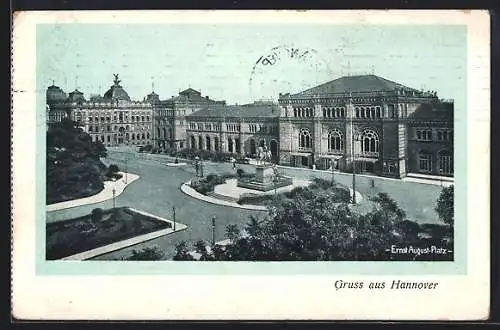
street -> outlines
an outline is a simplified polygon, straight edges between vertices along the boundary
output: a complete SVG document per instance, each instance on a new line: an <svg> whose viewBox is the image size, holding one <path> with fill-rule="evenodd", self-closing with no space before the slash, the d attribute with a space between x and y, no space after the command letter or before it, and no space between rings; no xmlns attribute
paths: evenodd
<svg viewBox="0 0 500 330"><path fill-rule="evenodd" d="M216 217L215 241L224 240L225 225L230 224L237 224L240 229L246 225L250 215L265 216L266 212L246 210L212 204L189 197L180 191L181 184L195 178L195 169L191 164L177 167L169 167L164 164L174 159L155 155L155 159L138 159L134 153L129 154L130 158L126 165L122 160L125 154L121 151L109 149L107 162L118 165L122 170L137 174L141 177L125 189L123 193L116 198L116 206L128 206L172 220L174 205L176 212L176 221L188 226L187 230L162 237L127 248L96 257L95 260L112 260L130 256L132 250L156 245L164 252L167 259L171 259L175 253L175 245L179 242L185 240L193 243L200 239L210 243L212 239L212 216ZM440 186L370 177L356 176L356 189L366 199L368 195L380 192L387 192L407 214L409 219L421 223L435 223L439 221L434 210L435 204L441 190ZM90 213L93 208L112 208L112 199L100 203L55 211L47 213L47 222L59 221ZM311 179L313 175L331 180L331 173L322 171L314 171L306 169L284 168L284 174L301 179ZM204 162L204 174L233 172L232 165L228 163L218 163ZM352 186L352 175L341 173L335 173L335 181L348 186ZM252 172L252 165L237 165L247 172ZM375 180L372 188L371 179Z"/></svg>

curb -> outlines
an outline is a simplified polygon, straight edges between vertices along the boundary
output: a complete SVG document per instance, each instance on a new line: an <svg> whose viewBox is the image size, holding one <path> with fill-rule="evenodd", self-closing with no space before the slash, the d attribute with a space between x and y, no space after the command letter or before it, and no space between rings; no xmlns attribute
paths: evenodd
<svg viewBox="0 0 500 330"><path fill-rule="evenodd" d="M46 205L46 212L50 212L55 211L88 205L99 203L109 200L113 198L112 193L113 186L115 189L115 198L122 194L129 185L140 178L140 176L135 174L129 173L127 171L127 183L125 183L123 177L119 180L114 182L106 181L103 189L98 193L94 195L78 199L71 200L52 204ZM125 176L125 172L118 172L124 176ZM118 187L117 184L121 184Z"/></svg>
<svg viewBox="0 0 500 330"><path fill-rule="evenodd" d="M227 202L229 201L224 201L208 196L199 193L195 190L189 186L191 182L191 180L181 185L180 190L191 197L213 204L231 207L250 210L259 211L267 211L267 208L265 206L245 204L241 205L237 203Z"/></svg>

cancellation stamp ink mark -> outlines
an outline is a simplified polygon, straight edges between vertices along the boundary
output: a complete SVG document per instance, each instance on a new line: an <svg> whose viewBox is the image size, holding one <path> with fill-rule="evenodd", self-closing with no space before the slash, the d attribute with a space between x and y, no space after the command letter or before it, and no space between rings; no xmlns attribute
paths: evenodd
<svg viewBox="0 0 500 330"><path fill-rule="evenodd" d="M259 57L252 68L249 80L249 93L252 98L259 97L272 98L282 92L288 92L292 89L303 89L311 87L317 84L328 80L332 75L332 71L327 62L317 50L310 48L299 47L291 45L279 45L271 49L263 55Z"/></svg>

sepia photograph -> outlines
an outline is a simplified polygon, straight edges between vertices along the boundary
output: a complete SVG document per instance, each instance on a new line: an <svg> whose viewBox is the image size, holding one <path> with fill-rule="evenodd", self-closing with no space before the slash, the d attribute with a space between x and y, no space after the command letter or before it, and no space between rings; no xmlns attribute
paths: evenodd
<svg viewBox="0 0 500 330"><path fill-rule="evenodd" d="M466 276L472 270L471 246L481 249L477 241L488 242L487 209L485 203L489 146L479 133L489 122L488 96L487 57L482 52L488 40L470 27L482 14L377 12L267 12L254 21L251 12L194 11L143 13L42 13L17 17L19 38L30 47L13 49L21 60L12 64L15 74L14 95L27 106L13 104L19 144L14 149L29 176L17 182L18 201L23 198L30 211L17 204L17 218L27 222L18 232L31 247L35 276L78 276L162 275L263 276L333 276L329 291L372 290L437 292L444 289L441 281L408 279L403 276L433 275ZM347 276L402 276L369 283ZM31 134L29 150L19 146L28 143L27 132ZM21 195L20 186L34 192Z"/></svg>

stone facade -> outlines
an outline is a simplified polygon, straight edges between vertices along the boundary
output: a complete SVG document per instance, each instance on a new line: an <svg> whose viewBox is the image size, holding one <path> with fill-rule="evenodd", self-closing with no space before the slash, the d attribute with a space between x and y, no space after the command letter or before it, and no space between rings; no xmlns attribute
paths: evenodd
<svg viewBox="0 0 500 330"><path fill-rule="evenodd" d="M187 125L186 131L188 147L201 150L205 150L239 154L243 156L256 157L259 147L266 147L271 151L273 160L277 161L279 156L279 110L276 104L265 102L256 102L251 104L236 106L224 106L204 109L185 117Z"/></svg>
<svg viewBox="0 0 500 330"><path fill-rule="evenodd" d="M449 136L453 130L453 102L438 99L436 93L418 91L373 75L343 77L294 95L280 94L279 102L281 107L280 120L280 163L284 165L324 169L331 169L332 165L338 170L351 172L354 164L357 173L366 172L384 176L403 178L409 172L453 176L453 145ZM423 132L429 128L432 133Z"/></svg>
<svg viewBox="0 0 500 330"><path fill-rule="evenodd" d="M83 130L91 135L92 141L100 141L106 146L129 145L143 146L152 143L152 121L153 115L151 102L145 101L132 101L121 85L117 74L113 84L104 96L94 95L87 101L82 92L76 90L70 93L68 97L64 97L65 93L58 87L53 85L48 88L47 95L48 116L47 120L48 124L68 118L80 124Z"/></svg>
<svg viewBox="0 0 500 330"><path fill-rule="evenodd" d="M190 88L179 93L179 96L173 96L169 99L160 101L158 97L150 97L155 99L153 103L154 121L153 138L155 146L162 149L171 148L178 150L186 147L186 132L187 126L185 116L202 109L217 106L221 106L225 105L225 101L214 101L207 96L202 97L200 92Z"/></svg>
<svg viewBox="0 0 500 330"><path fill-rule="evenodd" d="M78 89L68 94L53 84L47 90L47 123L59 121L63 118L71 118L79 123L94 141L101 141L106 145L143 145L150 144L161 149L173 148L177 150L186 148L238 154L242 156L256 157L260 145L271 150L273 162L283 165L323 169L334 169L348 172L367 173L398 178L404 177L408 172L453 176L453 101L439 99L436 93L413 89L374 75L350 76L339 78L296 94L280 94L278 104L262 101L244 105L226 105L225 101L215 101L190 88L167 100L161 100L154 91L141 101L131 101L116 75L114 83L103 96L92 96L88 101Z"/></svg>

